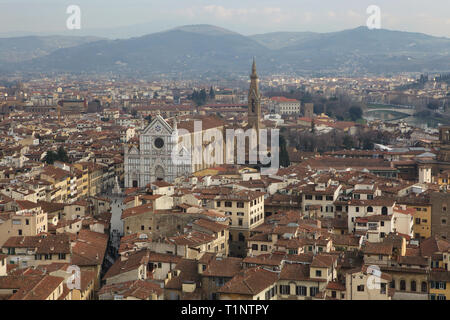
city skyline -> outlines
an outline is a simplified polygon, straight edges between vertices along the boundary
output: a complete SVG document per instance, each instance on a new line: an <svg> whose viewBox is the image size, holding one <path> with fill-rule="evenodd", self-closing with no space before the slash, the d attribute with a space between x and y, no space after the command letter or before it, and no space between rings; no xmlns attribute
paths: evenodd
<svg viewBox="0 0 450 320"><path fill-rule="evenodd" d="M372 1L346 1L345 4L326 1L316 4L312 1L255 1L251 0L244 3L236 1L218 1L212 2L200 0L185 2L173 0L162 3L151 2L138 0L128 1L126 5L114 0L105 5L105 1L92 2L81 0L76 2L47 0L37 3L27 0L18 1L2 0L0 4L0 36L44 35L53 34L76 35L89 35L116 38L127 38L162 31L183 25L202 24L213 24L246 35L274 32L334 32L365 25L369 15L366 11L370 5L377 5L381 11L381 28L385 29L423 33L441 37L450 37L450 20L445 13L450 10L450 3L439 0L430 4L419 1L397 1L393 3L383 0L376 3ZM81 10L81 30L68 30L65 23L69 16L66 11L70 5L78 5Z"/></svg>

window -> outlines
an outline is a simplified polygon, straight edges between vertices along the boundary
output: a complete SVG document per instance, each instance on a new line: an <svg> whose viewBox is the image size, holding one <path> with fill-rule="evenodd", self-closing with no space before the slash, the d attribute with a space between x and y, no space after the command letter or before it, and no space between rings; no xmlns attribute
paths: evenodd
<svg viewBox="0 0 450 320"><path fill-rule="evenodd" d="M385 207L382 207L382 215L387 215L388 214L388 210L387 207L383 206Z"/></svg>
<svg viewBox="0 0 450 320"><path fill-rule="evenodd" d="M238 241L243 242L245 241L245 236L241 233L239 233L238 237Z"/></svg>
<svg viewBox="0 0 450 320"><path fill-rule="evenodd" d="M359 212L359 207L355 207L355 211L358 212Z"/></svg>
<svg viewBox="0 0 450 320"><path fill-rule="evenodd" d="M164 140L161 138L156 138L154 142L154 144L155 148L160 149L164 146Z"/></svg>
<svg viewBox="0 0 450 320"><path fill-rule="evenodd" d="M421 284L421 289L422 293L426 293L427 291L427 282L423 281Z"/></svg>
<svg viewBox="0 0 450 320"><path fill-rule="evenodd" d="M323 200L323 196L321 195L316 195L315 199L316 197L316 200Z"/></svg>
<svg viewBox="0 0 450 320"><path fill-rule="evenodd" d="M357 287L357 291L360 292L364 292L364 285L358 285Z"/></svg>
<svg viewBox="0 0 450 320"><path fill-rule="evenodd" d="M416 281L412 280L411 283L411 291L416 292L417 288L416 285Z"/></svg>
<svg viewBox="0 0 450 320"><path fill-rule="evenodd" d="M238 219L238 225L241 226L243 225L243 219Z"/></svg>
<svg viewBox="0 0 450 320"><path fill-rule="evenodd" d="M373 207L369 206L367 209L367 212L373 212Z"/></svg>
<svg viewBox="0 0 450 320"><path fill-rule="evenodd" d="M320 270L316 270L315 274L317 277L321 277L322 275L322 271Z"/></svg>
<svg viewBox="0 0 450 320"><path fill-rule="evenodd" d="M307 287L305 286L296 286L296 295L299 296L306 296L307 294Z"/></svg>
<svg viewBox="0 0 450 320"><path fill-rule="evenodd" d="M331 298L336 298L336 291L332 291L331 296L333 297Z"/></svg>
<svg viewBox="0 0 450 320"><path fill-rule="evenodd" d="M65 260L66 258L66 254L65 253L62 253L58 254L58 259L61 260Z"/></svg>
<svg viewBox="0 0 450 320"><path fill-rule="evenodd" d="M267 245L261 245L261 251L267 251L268 248Z"/></svg>
<svg viewBox="0 0 450 320"><path fill-rule="evenodd" d="M290 295L290 285L281 285L279 286L280 292L280 294L286 295Z"/></svg>
<svg viewBox="0 0 450 320"><path fill-rule="evenodd" d="M380 286L380 294L386 294L386 283L381 283Z"/></svg>
<svg viewBox="0 0 450 320"><path fill-rule="evenodd" d="M318 292L319 292L319 288L317 287L310 287L310 295L311 297L315 297Z"/></svg>
<svg viewBox="0 0 450 320"><path fill-rule="evenodd" d="M237 202L237 208L244 208L244 203L242 202Z"/></svg>
<svg viewBox="0 0 450 320"><path fill-rule="evenodd" d="M232 207L232 202L228 201L225 202L225 207Z"/></svg>
<svg viewBox="0 0 450 320"><path fill-rule="evenodd" d="M252 244L252 250L256 250L257 252L258 248L258 245L256 244Z"/></svg>
<svg viewBox="0 0 450 320"><path fill-rule="evenodd" d="M313 198L313 196L311 195L305 195L305 199L308 200L312 200Z"/></svg>
<svg viewBox="0 0 450 320"><path fill-rule="evenodd" d="M360 195L358 194L354 194L354 199L359 200L360 199Z"/></svg>
<svg viewBox="0 0 450 320"><path fill-rule="evenodd" d="M333 201L333 196L326 196L326 200L329 201Z"/></svg>
<svg viewBox="0 0 450 320"><path fill-rule="evenodd" d="M400 289L401 291L405 291L406 289L406 282L405 280L401 280L400 283Z"/></svg>
<svg viewBox="0 0 450 320"><path fill-rule="evenodd" d="M220 207L221 206L221 202L219 201L217 201L216 204L217 207Z"/></svg>

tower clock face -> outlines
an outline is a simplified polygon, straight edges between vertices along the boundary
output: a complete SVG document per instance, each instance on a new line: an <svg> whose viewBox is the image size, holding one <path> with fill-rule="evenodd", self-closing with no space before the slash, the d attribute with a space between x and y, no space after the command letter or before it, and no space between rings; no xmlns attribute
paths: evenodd
<svg viewBox="0 0 450 320"><path fill-rule="evenodd" d="M156 138L154 142L154 146L158 149L161 149L164 145L164 140L162 138L158 137L159 138Z"/></svg>

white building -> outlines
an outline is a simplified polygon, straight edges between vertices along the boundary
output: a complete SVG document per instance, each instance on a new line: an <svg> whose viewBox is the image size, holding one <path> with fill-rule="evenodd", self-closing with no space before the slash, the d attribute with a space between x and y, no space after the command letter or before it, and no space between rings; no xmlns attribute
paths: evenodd
<svg viewBox="0 0 450 320"><path fill-rule="evenodd" d="M282 115L286 115L299 114L300 112L300 101L299 101L295 99L290 99L283 97L272 97L271 100L271 110L278 114Z"/></svg>

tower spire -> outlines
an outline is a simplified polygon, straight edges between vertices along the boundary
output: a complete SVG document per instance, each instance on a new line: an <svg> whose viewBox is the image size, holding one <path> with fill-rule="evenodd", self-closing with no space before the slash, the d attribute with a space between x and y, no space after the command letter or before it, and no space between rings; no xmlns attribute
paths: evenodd
<svg viewBox="0 0 450 320"><path fill-rule="evenodd" d="M255 57L253 57L252 70L252 75L251 73L252 78L253 78L257 77L256 68L256 66Z"/></svg>

